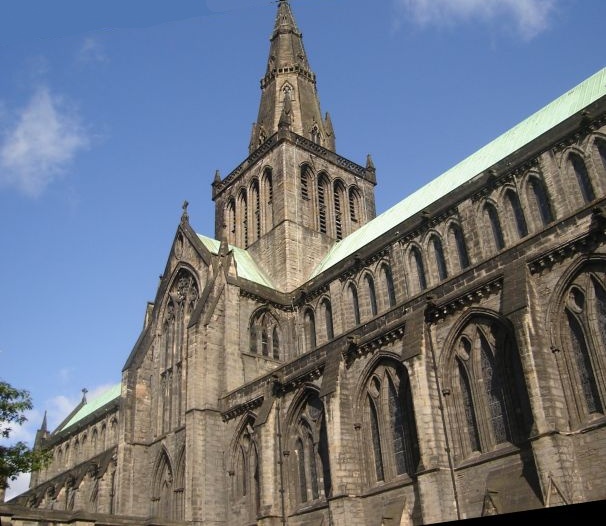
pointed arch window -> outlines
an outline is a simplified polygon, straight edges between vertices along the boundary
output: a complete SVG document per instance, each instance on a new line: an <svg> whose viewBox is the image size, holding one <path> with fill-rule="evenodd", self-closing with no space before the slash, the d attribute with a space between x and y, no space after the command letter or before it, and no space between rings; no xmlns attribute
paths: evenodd
<svg viewBox="0 0 606 526"><path fill-rule="evenodd" d="M265 210L261 210L262 216L262 223L265 233L273 228L273 175L271 167L265 167L262 180L263 184L263 198L266 203Z"/></svg>
<svg viewBox="0 0 606 526"><path fill-rule="evenodd" d="M571 153L569 156L569 161L576 176L583 199L585 203L591 203L595 198L595 194L587 168L585 163L581 156L575 153Z"/></svg>
<svg viewBox="0 0 606 526"><path fill-rule="evenodd" d="M449 376L453 391L446 399L448 412L451 419L451 427L456 445L456 458L461 461L475 451L485 453L504 443L515 443L523 438L528 432L530 411L526 389L516 378L523 378L521 366L511 331L495 319L483 316L478 316L470 321L460 332L454 343L451 359Z"/></svg>
<svg viewBox="0 0 606 526"><path fill-rule="evenodd" d="M318 213L319 229L321 233L327 233L328 229L327 220L328 214L327 205L328 181L324 173L319 175L318 182Z"/></svg>
<svg viewBox="0 0 606 526"><path fill-rule="evenodd" d="M325 320L325 325L327 340L331 341L334 337L334 332L332 310L331 305L329 299L324 299L322 302L322 306L324 314Z"/></svg>
<svg viewBox="0 0 606 526"><path fill-rule="evenodd" d="M431 243L433 250L436 263L436 267L438 272L439 279L442 280L446 279L448 276L447 268L442 243L438 236L434 234L431 238Z"/></svg>
<svg viewBox="0 0 606 526"><path fill-rule="evenodd" d="M253 417L249 417L242 426L238 437L233 455L233 480L230 503L233 509L237 509L250 521L256 521L260 508L260 491L261 493L259 458Z"/></svg>
<svg viewBox="0 0 606 526"><path fill-rule="evenodd" d="M258 354L265 357L270 357L274 359L280 359L280 332L279 323L275 316L267 309L263 309L253 315L250 322L249 335L249 351L253 354Z"/></svg>
<svg viewBox="0 0 606 526"><path fill-rule="evenodd" d="M505 248L505 243L501 226L497 210L493 204L487 203L484 207L484 213L487 218L488 226L492 232L492 235L495 249L499 251Z"/></svg>
<svg viewBox="0 0 606 526"><path fill-rule="evenodd" d="M424 264L420 250L416 247L413 246L410 251L410 257L412 266L417 276L419 291L424 291L427 287L427 283Z"/></svg>
<svg viewBox="0 0 606 526"><path fill-rule="evenodd" d="M354 325L359 325L361 321L360 316L359 302L358 295L356 287L353 283L350 283L348 287L353 317Z"/></svg>
<svg viewBox="0 0 606 526"><path fill-rule="evenodd" d="M342 208L344 204L343 202L345 197L345 187L341 181L336 181L334 185L334 204L335 226L335 233L337 241L343 239L343 221Z"/></svg>
<svg viewBox="0 0 606 526"><path fill-rule="evenodd" d="M571 421L577 426L596 416L604 415L606 407L606 386L604 382L606 367L606 264L601 261L587 265L572 281L563 294L560 316L555 318L555 329L560 338L562 353L556 353Z"/></svg>
<svg viewBox="0 0 606 526"><path fill-rule="evenodd" d="M364 278L368 292L369 301L371 314L372 316L376 316L378 312L376 294L374 282L373 278L367 273Z"/></svg>
<svg viewBox="0 0 606 526"><path fill-rule="evenodd" d="M374 370L366 384L363 393L365 408L364 414L365 424L363 428L366 438L363 443L370 451L362 451L363 456L368 462L368 469L371 482L384 482L403 475L414 476L420 459L412 395L406 370L400 365L389 360L382 363Z"/></svg>
<svg viewBox="0 0 606 526"><path fill-rule="evenodd" d="M305 164L301 166L300 173L301 194L301 198L305 200L310 200L309 182L311 177L311 168Z"/></svg>
<svg viewBox="0 0 606 526"><path fill-rule="evenodd" d="M293 464L293 471L297 476L294 482L298 504L304 504L309 502L326 500L332 493L332 489L329 454L324 406L316 392L309 394L302 404L289 431L289 439L292 443L294 452Z"/></svg>
<svg viewBox="0 0 606 526"><path fill-rule="evenodd" d="M510 211L513 217L516 228L516 232L519 238L522 238L528 236L528 230L527 225L523 211L521 205L518 194L512 190L508 190L506 194L506 200L510 209Z"/></svg>
<svg viewBox="0 0 606 526"><path fill-rule="evenodd" d="M387 297L389 307L392 307L396 305L396 299L394 283L392 274L391 269L387 263L386 263L381 266L381 274L384 285L384 287Z"/></svg>
<svg viewBox="0 0 606 526"><path fill-rule="evenodd" d="M163 450L156 464L153 481L153 489L151 507L151 513L153 517L170 520L173 519L173 470L167 455Z"/></svg>
<svg viewBox="0 0 606 526"><path fill-rule="evenodd" d="M360 192L358 188L354 186L349 189L349 206L350 220L354 223L360 221Z"/></svg>
<svg viewBox="0 0 606 526"><path fill-rule="evenodd" d="M251 235L251 239L254 241L259 239L261 235L261 203L259 182L256 178L252 182L250 189L251 203L253 208L252 213L253 215L251 223L252 229Z"/></svg>
<svg viewBox="0 0 606 526"><path fill-rule="evenodd" d="M228 239L233 243L235 243L236 223L236 208L235 201L233 198L228 201L226 209L226 215Z"/></svg>
<svg viewBox="0 0 606 526"><path fill-rule="evenodd" d="M307 309L304 316L304 322L305 344L305 351L309 351L315 349L317 345L316 342L316 334L315 319L313 311L311 309Z"/></svg>
<svg viewBox="0 0 606 526"><path fill-rule="evenodd" d="M553 221L553 213L545 188L541 180L536 177L532 177L529 181L530 192L532 200L537 211L538 211L542 226L546 226Z"/></svg>
<svg viewBox="0 0 606 526"><path fill-rule="evenodd" d="M238 201L238 206L240 214L239 220L240 222L240 235L237 241L241 243L244 248L248 248L249 238L248 206L248 200L246 190L242 189L239 194Z"/></svg>
<svg viewBox="0 0 606 526"><path fill-rule="evenodd" d="M466 269L470 264L468 253L466 245L461 227L457 223L452 223L449 229L449 232L451 240L451 246L456 247L458 257L458 261L460 270Z"/></svg>
<svg viewBox="0 0 606 526"><path fill-rule="evenodd" d="M160 383L165 396L158 397L157 412L157 429L161 432L165 432L180 424L184 415L182 411L183 384L181 363L187 354L188 341L187 336L187 329L189 321L199 298L199 288L196 280L192 273L186 269L182 268L177 273L168 291L166 305L164 311L163 330L161 341L162 356L160 366Z"/></svg>

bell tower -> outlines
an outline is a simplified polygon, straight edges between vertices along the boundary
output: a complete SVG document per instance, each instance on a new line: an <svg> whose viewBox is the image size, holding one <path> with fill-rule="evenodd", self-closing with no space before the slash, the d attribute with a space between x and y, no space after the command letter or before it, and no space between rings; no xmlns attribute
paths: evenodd
<svg viewBox="0 0 606 526"><path fill-rule="evenodd" d="M375 168L369 155L364 167L336 154L334 129L329 114L322 115L316 84L316 75L311 69L299 30L288 1L281 0L278 4L265 75L261 80L261 98L257 120L252 130L248 157L223 179L217 171L213 184L216 237L247 251L272 280L278 290L289 292L303 284L332 247L375 216L374 187L376 183Z"/></svg>

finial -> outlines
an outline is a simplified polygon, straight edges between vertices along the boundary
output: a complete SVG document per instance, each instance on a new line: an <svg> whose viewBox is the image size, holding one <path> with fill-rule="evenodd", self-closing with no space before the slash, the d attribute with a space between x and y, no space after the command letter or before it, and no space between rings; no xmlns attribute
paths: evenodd
<svg viewBox="0 0 606 526"><path fill-rule="evenodd" d="M220 183L221 181L221 177L220 170L217 169L215 172L214 181L214 183Z"/></svg>
<svg viewBox="0 0 606 526"><path fill-rule="evenodd" d="M187 200L186 199L183 203L182 208L183 212L181 217L181 221L182 223L187 222L189 218L187 209L189 204Z"/></svg>
<svg viewBox="0 0 606 526"><path fill-rule="evenodd" d="M371 155L369 154L367 155L366 168L370 170L375 170L375 166Z"/></svg>
<svg viewBox="0 0 606 526"><path fill-rule="evenodd" d="M86 394L88 393L88 389L86 388L81 389L82 393L83 394L81 403L84 404L88 403L87 402Z"/></svg>

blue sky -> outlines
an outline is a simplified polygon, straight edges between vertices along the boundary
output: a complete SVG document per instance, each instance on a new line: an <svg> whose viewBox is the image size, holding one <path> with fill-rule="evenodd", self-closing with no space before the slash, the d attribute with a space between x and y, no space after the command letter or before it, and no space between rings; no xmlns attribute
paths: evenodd
<svg viewBox="0 0 606 526"><path fill-rule="evenodd" d="M93 394L120 380L121 369L142 327L146 303L153 300L180 217L183 200L189 200L190 223L199 232L213 237L214 211L209 189L216 168L225 176L246 157L251 128L256 116L276 5L268 0L181 0L176 2L93 0L0 0L0 271L3 300L0 304L0 378L32 393L35 407L27 424L12 434L29 442L47 409L51 428L79 401L84 386ZM606 2L597 0L291 0L318 86L323 111L330 111L340 154L362 164L370 152L377 168L377 212L381 212L606 65L604 60L603 23L606 18ZM15 483L11 495L24 487Z"/></svg>

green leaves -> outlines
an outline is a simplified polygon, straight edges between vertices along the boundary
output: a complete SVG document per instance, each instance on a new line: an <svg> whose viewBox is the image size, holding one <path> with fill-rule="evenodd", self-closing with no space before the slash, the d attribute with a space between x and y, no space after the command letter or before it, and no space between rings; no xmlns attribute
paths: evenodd
<svg viewBox="0 0 606 526"><path fill-rule="evenodd" d="M22 441L9 446L0 445L0 487L7 485L6 480L15 480L19 473L38 470L47 465L51 457L51 453L43 450L32 450ZM9 439L12 429L11 424L22 425L27 419L23 413L33 408L30 393L25 390L16 389L4 381L0 381L0 438Z"/></svg>

